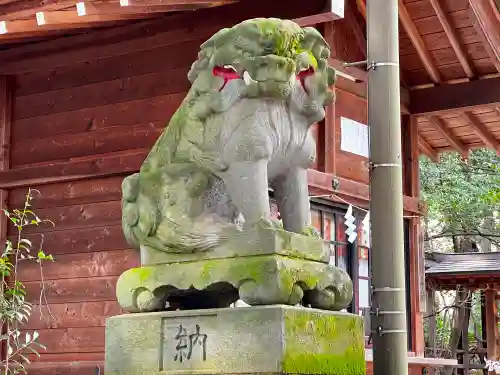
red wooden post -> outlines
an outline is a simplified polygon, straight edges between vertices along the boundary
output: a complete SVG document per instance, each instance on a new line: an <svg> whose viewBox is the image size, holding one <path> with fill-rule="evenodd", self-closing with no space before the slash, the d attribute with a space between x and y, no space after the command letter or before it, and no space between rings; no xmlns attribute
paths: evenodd
<svg viewBox="0 0 500 375"><path fill-rule="evenodd" d="M496 298L496 291L491 289L484 292L485 298L485 307L486 321L487 359L492 360L497 360L500 354L499 352L497 340L499 336L497 318L498 314L498 310ZM494 372L489 372L490 375L494 375Z"/></svg>
<svg viewBox="0 0 500 375"><path fill-rule="evenodd" d="M425 296L425 272L423 251L424 251L421 240L421 223L419 217L410 218L410 253L411 261L410 280L412 293L411 299L413 339L412 346L417 356L424 356L425 347L422 314L423 308L425 304L424 300ZM410 128L410 149L411 161L410 165L411 183L411 196L415 198L420 198L420 175L419 162L418 127L417 118L411 115L408 124Z"/></svg>
<svg viewBox="0 0 500 375"><path fill-rule="evenodd" d="M7 171L10 166L10 136L12 117L12 93L11 76L0 76L0 172ZM0 243L4 245L7 235L7 217L2 213L0 213ZM8 189L0 189L0 208L7 209ZM0 354L2 361L6 356L7 349L6 344L6 340L1 341ZM4 324L2 330L4 333L6 328Z"/></svg>

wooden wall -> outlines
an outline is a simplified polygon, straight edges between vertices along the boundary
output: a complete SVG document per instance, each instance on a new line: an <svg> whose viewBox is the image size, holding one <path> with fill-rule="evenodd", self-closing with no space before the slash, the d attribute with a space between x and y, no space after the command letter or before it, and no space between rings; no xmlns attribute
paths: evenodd
<svg viewBox="0 0 500 375"><path fill-rule="evenodd" d="M289 1L286 8L260 1L196 12L187 16L177 15L161 22L148 22L49 42L0 53L0 73L14 75L15 83L10 140L10 169L0 173L0 185L8 195L8 205L12 208L22 205L28 186L36 188L40 193L33 204L39 217L51 219L56 226L46 225L26 230L26 236L37 246L43 238L44 251L55 256L55 262L44 266L44 284L49 309L43 309L43 317L36 312L26 327L40 331L40 340L49 348L31 372L42 375L65 374L91 375L103 363L105 318L121 312L115 300L115 286L117 278L124 270L138 265L138 254L128 248L121 231L120 187L124 176L139 169L144 158L170 117L179 105L189 87L186 74L198 51L199 45L216 30L244 19L258 16L299 17L320 13L324 2L319 0ZM337 104L328 110L328 119L316 128L319 147L326 149L319 152L318 169L359 182L368 183L366 159L340 151L340 117L344 116L363 123L367 122L366 93L346 86L337 88ZM334 57L352 61L363 55L354 42L354 35L346 21L340 21L336 35L322 29L334 47ZM24 266L20 275L32 298L37 299L40 293L40 271L35 265ZM7 234L12 237L16 230L8 225Z"/></svg>
<svg viewBox="0 0 500 375"><path fill-rule="evenodd" d="M344 117L368 125L367 102L367 87L365 82L355 84L339 77L335 88L336 100L334 105L327 109L327 115L318 134L319 138L319 143L324 149L321 154L326 160L318 165L319 170L362 183L368 183L368 169L367 158L343 151L341 147L341 118ZM360 26L358 17L354 7L354 2L346 1L345 18L334 22L318 25L330 46L332 57L340 61L351 62L366 60L366 40ZM321 144L323 136L326 140Z"/></svg>
<svg viewBox="0 0 500 375"><path fill-rule="evenodd" d="M118 277L124 270L138 265L138 254L128 248L121 231L121 182L125 173L137 170L167 121L180 104L188 87L187 72L203 40L202 33L192 32L178 43L176 37L164 38L163 44L144 51L134 51L134 46L139 46L146 41L139 39L116 51L121 55L100 57L104 47L91 47L85 52L85 61L66 64L57 55L48 57L59 66L55 69L30 71L16 75L17 80L11 141L11 173L39 178L61 175L85 164L89 172L100 171L105 175L109 169L116 171L116 176L47 184L35 186L41 193L34 206L38 215L53 221L55 226L46 225L25 231L29 239L38 244L42 232L46 252L54 255L56 262L44 266L45 292L51 316L45 310L45 319L31 318L27 329L39 329L40 339L48 348L41 361L69 362L58 366L67 366L74 360L94 362L102 366L105 317L121 313L115 299L115 285ZM24 267L20 277L32 297L40 295L40 273L37 265ZM27 187L11 189L9 196L9 206L13 208L22 204ZM14 227L8 227L9 236L14 233ZM89 374L94 372L89 362Z"/></svg>
<svg viewBox="0 0 500 375"><path fill-rule="evenodd" d="M113 32L99 32L93 37L75 37L74 42L80 48L61 47L62 42L49 42L42 54L35 46L23 53L20 60L16 54L3 54L12 61L1 65L5 73L14 73L16 84L10 142L10 171L0 177L0 182L9 185L8 204L10 208L22 206L28 185L38 189L41 195L34 201L34 208L40 217L52 220L56 226L45 225L26 229L26 236L37 246L43 237L43 246L46 252L54 255L56 261L44 265L44 285L48 306L40 317L37 309L25 329L40 331L40 339L48 348L31 372L39 374L94 374L95 365L103 366L105 318L122 312L115 301L115 285L118 277L124 270L138 265L138 254L128 248L121 231L120 184L124 176L138 169L151 146L182 100L189 86L186 76L202 42L220 28L251 16L279 16L293 18L320 12L322 3L313 1L300 8L293 5L284 10L273 8L261 12L256 4L251 8L239 6L224 12L214 9L190 17L174 16L174 22L154 23L146 29L136 27L135 32L114 36ZM40 293L40 273L36 264L22 267L20 278L35 301ZM109 42L95 44L101 33ZM8 235L13 236L16 229L9 225ZM203 28L196 24L203 20Z"/></svg>

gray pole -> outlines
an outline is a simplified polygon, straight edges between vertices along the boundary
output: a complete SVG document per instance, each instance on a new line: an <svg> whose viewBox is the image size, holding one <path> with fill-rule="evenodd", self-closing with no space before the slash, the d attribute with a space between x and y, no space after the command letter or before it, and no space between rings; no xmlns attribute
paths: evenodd
<svg viewBox="0 0 500 375"><path fill-rule="evenodd" d="M370 188L371 194L370 207L372 246L372 326L374 375L408 375L406 319L404 245L402 179L399 62L398 17L398 0L368 0L367 5L367 29L369 74L368 87L368 120L370 127L370 156L372 164ZM369 65L375 63L374 67Z"/></svg>

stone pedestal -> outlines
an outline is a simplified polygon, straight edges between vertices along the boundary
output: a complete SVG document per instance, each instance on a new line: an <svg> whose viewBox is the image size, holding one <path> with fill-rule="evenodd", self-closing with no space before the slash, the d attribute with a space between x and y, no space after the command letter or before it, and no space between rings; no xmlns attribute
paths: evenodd
<svg viewBox="0 0 500 375"><path fill-rule="evenodd" d="M302 374L359 375L365 374L363 323L361 317L346 313L280 305L268 306L131 314L109 318L106 327L106 352L105 375L248 374Z"/></svg>
<svg viewBox="0 0 500 375"><path fill-rule="evenodd" d="M239 299L250 305L269 305L280 304L295 305L299 302L303 305L326 310L341 310L347 307L351 301L353 293L352 282L347 273L339 268L329 264L329 248L325 241L315 237L296 234L277 228L263 228L257 225L253 230L239 233L220 246L210 251L193 254L180 254L163 252L145 247L141 247L141 267L128 270L121 275L117 284L117 298L120 305L128 313L161 311L170 306L175 306L182 310L226 307Z"/></svg>

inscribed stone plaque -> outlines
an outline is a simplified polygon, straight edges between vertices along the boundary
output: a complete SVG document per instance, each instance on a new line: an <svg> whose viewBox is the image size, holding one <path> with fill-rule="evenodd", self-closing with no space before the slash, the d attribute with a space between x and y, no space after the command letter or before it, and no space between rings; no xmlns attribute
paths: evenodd
<svg viewBox="0 0 500 375"><path fill-rule="evenodd" d="M132 314L119 316L108 319L106 333L106 354L105 375L167 375L208 374L289 373L343 375L363 375L365 370L362 319L352 314L278 305L272 306Z"/></svg>
<svg viewBox="0 0 500 375"><path fill-rule="evenodd" d="M192 318L162 318L162 356L160 366L160 371L188 371L202 368L208 370L207 365L207 350L213 347L213 342L217 338L210 326L214 327L217 314L204 316L200 321ZM204 324L200 323L202 319ZM209 356L213 356L212 352Z"/></svg>

